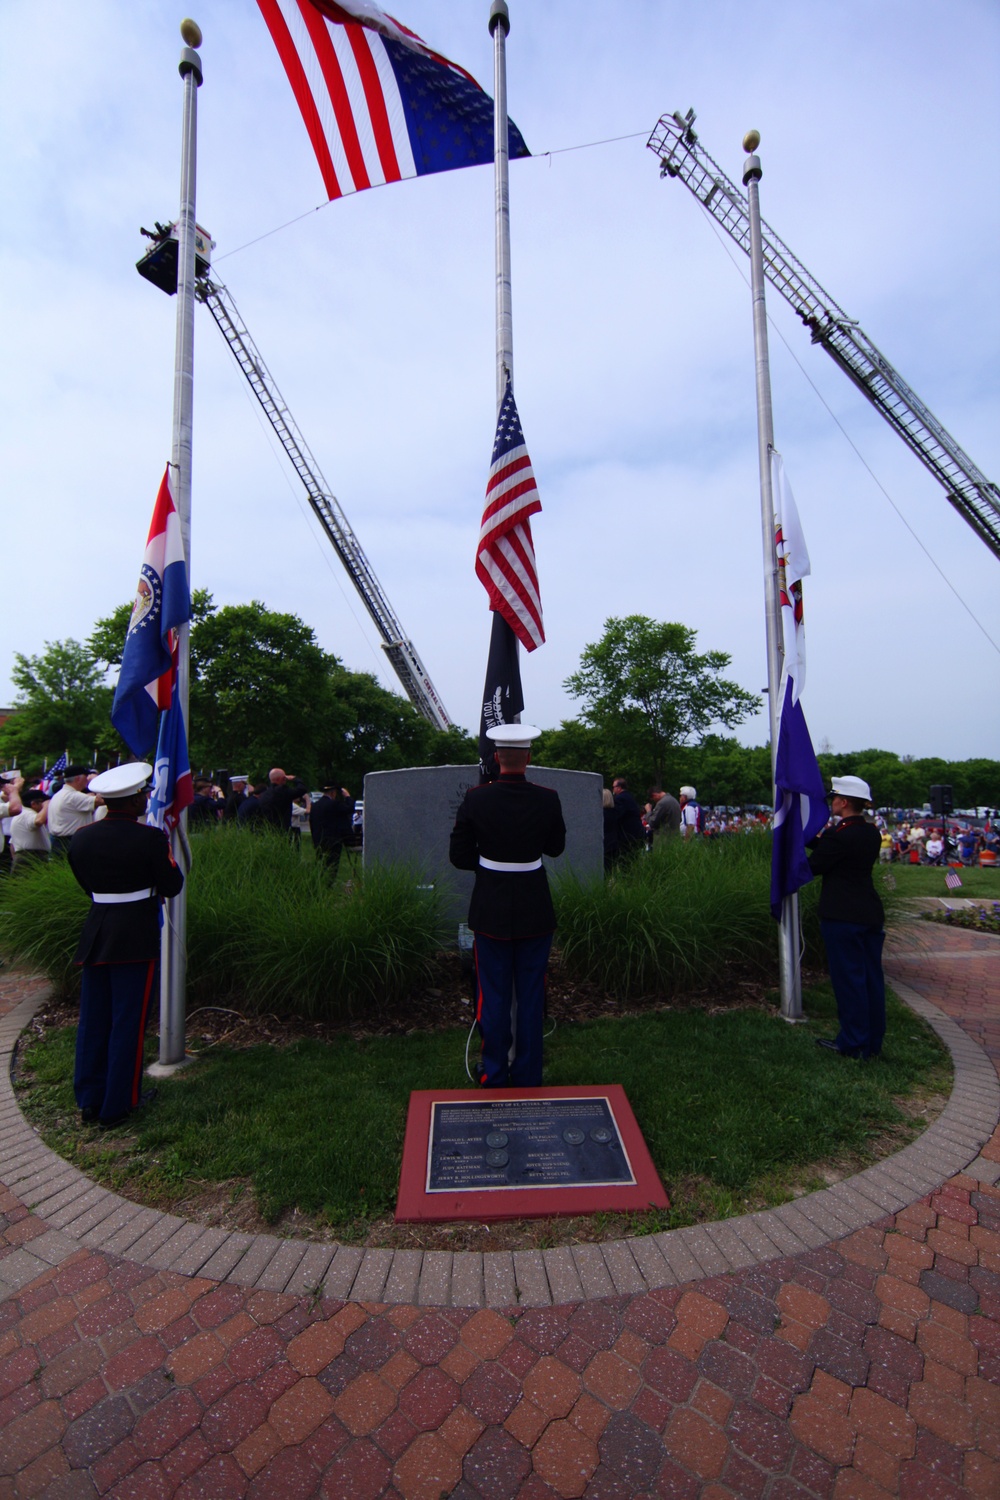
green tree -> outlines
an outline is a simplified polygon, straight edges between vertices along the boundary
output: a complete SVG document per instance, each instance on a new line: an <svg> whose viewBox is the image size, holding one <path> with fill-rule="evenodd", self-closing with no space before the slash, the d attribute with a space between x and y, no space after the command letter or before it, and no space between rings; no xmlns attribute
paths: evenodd
<svg viewBox="0 0 1000 1500"><path fill-rule="evenodd" d="M760 698L720 676L732 659L722 651L696 653L696 631L680 624L659 622L642 615L607 619L601 640L585 648L578 671L567 678L564 685L572 696L584 700L583 721L602 734L608 752L618 759L646 766L646 776L664 782L670 758L679 748L699 741L714 725L734 729L760 707Z"/></svg>
<svg viewBox="0 0 1000 1500"><path fill-rule="evenodd" d="M105 671L94 659L87 646L73 639L45 643L45 651L36 657L15 653L15 664L11 675L16 689L15 712L0 731L0 753L8 760L15 759L28 770L41 769L44 760L53 761L67 748L71 758L89 761L96 749L98 758L115 758L123 747L109 720L113 691L105 682Z"/></svg>

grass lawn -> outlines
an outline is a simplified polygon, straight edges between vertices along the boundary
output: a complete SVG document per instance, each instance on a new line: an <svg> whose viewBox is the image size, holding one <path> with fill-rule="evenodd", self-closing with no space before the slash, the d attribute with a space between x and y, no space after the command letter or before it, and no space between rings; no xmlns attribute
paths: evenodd
<svg viewBox="0 0 1000 1500"><path fill-rule="evenodd" d="M20 1057L16 1082L23 1109L49 1144L99 1181L135 1200L188 1212L200 1198L233 1213L212 1221L235 1224L238 1210L251 1211L242 1226L320 1232L352 1242L404 1243L392 1226L407 1102L411 1089L464 1087L464 1031L452 1029L403 1035L299 1040L285 1047L255 1045L244 1050L208 1049L192 1066L160 1084L159 1096L127 1130L104 1134L79 1124L70 1087L75 1027L62 1024L29 1043ZM950 1088L951 1063L932 1031L892 998L884 1060L863 1065L814 1047L814 1037L836 1032L835 1005L827 985L808 990L804 1001L813 1026L788 1026L760 1007L718 1011L671 1009L563 1025L547 1040L547 1084L621 1082L672 1201L671 1212L605 1228L657 1229L734 1214L788 1200L902 1145L924 1124L928 1104ZM595 1236L594 1228L548 1221L541 1244Z"/></svg>
<svg viewBox="0 0 1000 1500"><path fill-rule="evenodd" d="M891 873L896 882L896 892L899 898L941 896L939 897L1000 900L1000 868L986 869L977 867L961 868L957 872L962 882L962 888L950 891L945 883L946 867L916 866L900 863L894 863L888 866L877 866L875 872L876 886L886 873Z"/></svg>

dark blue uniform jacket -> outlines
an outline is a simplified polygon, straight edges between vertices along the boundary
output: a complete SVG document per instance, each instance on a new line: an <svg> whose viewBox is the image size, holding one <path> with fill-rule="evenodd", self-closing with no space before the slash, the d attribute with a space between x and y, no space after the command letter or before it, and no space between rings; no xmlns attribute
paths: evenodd
<svg viewBox="0 0 1000 1500"><path fill-rule="evenodd" d="M820 920L841 921L879 928L884 925L884 909L873 883L872 870L879 857L881 837L877 828L859 816L844 818L839 824L826 830L811 846L808 862L812 873L823 877L818 909Z"/></svg>
<svg viewBox="0 0 1000 1500"><path fill-rule="evenodd" d="M479 856L506 863L528 863L544 855L556 858L565 848L566 832L558 794L519 775L502 775L497 781L470 788L460 806L450 840L450 861L455 867L477 872L469 913L469 926L476 932L502 940L541 936L555 929L555 915L544 867L530 872L501 872L484 869L479 863Z"/></svg>
<svg viewBox="0 0 1000 1500"><path fill-rule="evenodd" d="M119 904L91 904L74 960L79 964L144 962L160 957L160 898L177 895L183 887L183 874L172 860L166 834L153 827L109 814L106 819L83 827L73 835L69 848L69 861L76 879L87 893L122 893L151 888L155 894L145 900Z"/></svg>

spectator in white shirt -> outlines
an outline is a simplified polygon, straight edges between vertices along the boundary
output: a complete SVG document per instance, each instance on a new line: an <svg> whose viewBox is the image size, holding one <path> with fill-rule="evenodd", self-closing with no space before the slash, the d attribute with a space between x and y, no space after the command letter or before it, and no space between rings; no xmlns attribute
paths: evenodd
<svg viewBox="0 0 1000 1500"><path fill-rule="evenodd" d="M58 852L65 852L72 836L77 830L97 820L99 808L103 808L103 800L95 794L88 793L87 787L94 773L82 765L69 765L66 770L63 786L52 799L49 814L48 828L53 848Z"/></svg>
<svg viewBox="0 0 1000 1500"><path fill-rule="evenodd" d="M0 781L0 858L6 853L5 865L10 863L10 852L6 847L13 818L22 811L22 805L19 794L25 780L16 771L4 772Z"/></svg>
<svg viewBox="0 0 1000 1500"><path fill-rule="evenodd" d="M33 864L48 859L51 845L49 833L46 825L49 808L49 800L46 794L36 787L24 792L22 796L23 809L11 822L11 841L13 852L13 873L22 873Z"/></svg>

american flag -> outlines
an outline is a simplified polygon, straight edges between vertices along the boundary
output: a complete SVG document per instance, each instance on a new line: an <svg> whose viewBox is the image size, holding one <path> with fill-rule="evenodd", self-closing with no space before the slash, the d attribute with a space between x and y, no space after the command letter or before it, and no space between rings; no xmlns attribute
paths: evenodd
<svg viewBox="0 0 1000 1500"><path fill-rule="evenodd" d="M257 0L277 50L306 128L330 200L362 189L425 174L493 161L493 101L466 71L439 54L369 0ZM509 122L509 157L530 155L517 127Z"/></svg>
<svg viewBox="0 0 1000 1500"><path fill-rule="evenodd" d="M54 782L66 768L68 763L68 754L65 750L60 757L53 764L51 768L47 768L39 784L40 788L48 794Z"/></svg>
<svg viewBox="0 0 1000 1500"><path fill-rule="evenodd" d="M508 375L499 414L476 560L476 573L489 595L491 609L499 611L528 651L533 651L545 638L529 516L542 510Z"/></svg>
<svg viewBox="0 0 1000 1500"><path fill-rule="evenodd" d="M962 887L962 881L957 872L953 869L949 869L945 876L945 883L948 888L953 890Z"/></svg>

